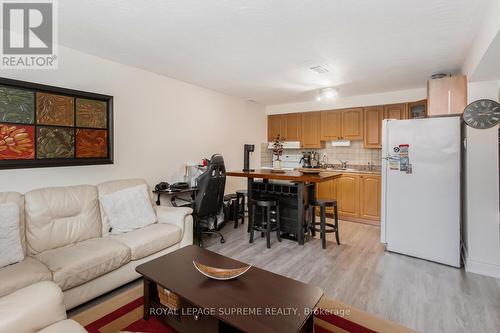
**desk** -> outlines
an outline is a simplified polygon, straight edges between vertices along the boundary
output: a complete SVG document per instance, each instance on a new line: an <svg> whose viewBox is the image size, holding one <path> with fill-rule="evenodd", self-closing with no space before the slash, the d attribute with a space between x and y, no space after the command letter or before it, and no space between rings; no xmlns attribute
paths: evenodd
<svg viewBox="0 0 500 333"><path fill-rule="evenodd" d="M157 195L157 198L156 203L159 207L160 203L160 199L161 195L167 195L171 197L171 202L174 207L178 207L175 201L177 197L178 196L182 194L191 194L191 198L194 199L195 196L197 191L198 191L198 187L188 187L190 188L186 188L177 190L154 190L153 193Z"/></svg>
<svg viewBox="0 0 500 333"><path fill-rule="evenodd" d="M280 208L280 215L281 217L294 215L293 221L289 222L294 224L293 227L294 233L299 244L303 246L305 235L304 230L305 220L304 215L307 207L315 201L316 188L316 184L334 179L340 177L342 173L331 173L333 172L314 174L306 174L299 171L288 171L281 173L275 173L270 170L259 169L247 172L241 171L231 171L226 173L227 176L240 177L248 178L248 201L250 204L253 197L258 197L260 188L265 186L261 186L258 182L254 182L254 179L262 179L262 184L267 184L271 180L277 180L295 182L293 193L288 193L281 195L275 191L264 188L267 197L274 197L280 201L281 208L291 210L282 212ZM252 217L251 209L249 209L249 221ZM293 198L293 204L286 204L286 202L291 203L291 198ZM282 231L286 232L290 231L282 228ZM285 205L281 206L282 200ZM312 209L311 215L315 213Z"/></svg>

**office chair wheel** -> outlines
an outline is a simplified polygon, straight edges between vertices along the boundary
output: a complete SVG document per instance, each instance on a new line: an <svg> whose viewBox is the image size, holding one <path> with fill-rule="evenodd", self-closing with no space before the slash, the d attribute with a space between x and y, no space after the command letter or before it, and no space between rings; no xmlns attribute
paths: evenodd
<svg viewBox="0 0 500 333"><path fill-rule="evenodd" d="M221 238L220 241L221 244L225 243L225 239L223 238Z"/></svg>

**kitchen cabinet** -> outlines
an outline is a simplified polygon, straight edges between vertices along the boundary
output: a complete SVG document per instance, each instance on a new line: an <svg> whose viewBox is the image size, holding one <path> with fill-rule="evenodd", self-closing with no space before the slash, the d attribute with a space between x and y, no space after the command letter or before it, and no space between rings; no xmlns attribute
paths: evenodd
<svg viewBox="0 0 500 333"><path fill-rule="evenodd" d="M430 80L428 82L428 108L427 110L428 116L437 116L459 114L463 113L463 111L467 104L467 77L462 75L460 76L453 76Z"/></svg>
<svg viewBox="0 0 500 333"><path fill-rule="evenodd" d="M381 175L369 173L342 173L341 177L329 181L317 184L316 195L317 199L332 200L337 200L339 219L350 221L379 225L381 214ZM333 214L333 208L327 206L326 210L327 214ZM319 215L319 209L317 209L315 214Z"/></svg>
<svg viewBox="0 0 500 333"><path fill-rule="evenodd" d="M268 118L268 141L270 142L275 140L279 135L280 139L284 134L284 126L283 115L279 114L280 115L269 115Z"/></svg>
<svg viewBox="0 0 500 333"><path fill-rule="evenodd" d="M423 118L427 117L427 99L422 100L414 102L409 102L407 107L408 111L408 118L411 119L419 118Z"/></svg>
<svg viewBox="0 0 500 333"><path fill-rule="evenodd" d="M398 104L384 105L384 119L397 119L399 120L404 119L408 119L407 104L405 103L402 103Z"/></svg>
<svg viewBox="0 0 500 333"><path fill-rule="evenodd" d="M342 174L342 176L337 179L337 200L339 216L344 217L352 217L356 218L359 217L359 199L360 187L359 176L354 174Z"/></svg>
<svg viewBox="0 0 500 333"><path fill-rule="evenodd" d="M328 200L336 200L337 196L336 194L337 184L337 178L332 180L320 183L317 183L316 191L316 195L317 199ZM330 214L333 214L333 208L331 207L326 207L326 212ZM317 209L317 213L319 214L319 209Z"/></svg>
<svg viewBox="0 0 500 333"><path fill-rule="evenodd" d="M301 141L301 136L302 114L300 113L294 113L288 114L283 115L282 122L282 127L283 127L282 131L284 138L284 140L289 141Z"/></svg>
<svg viewBox="0 0 500 333"><path fill-rule="evenodd" d="M301 136L301 143L303 148L321 148L322 146L320 138L320 112L306 112L302 113Z"/></svg>
<svg viewBox="0 0 500 333"><path fill-rule="evenodd" d="M363 140L363 108L355 108L353 109L346 109L341 111L341 135L342 139L349 140Z"/></svg>
<svg viewBox="0 0 500 333"><path fill-rule="evenodd" d="M331 110L333 111L322 111L320 115L320 138L322 141L341 140L341 111Z"/></svg>
<svg viewBox="0 0 500 333"><path fill-rule="evenodd" d="M366 174L364 175L360 175L360 218L370 220L379 221L381 216L381 175L372 175Z"/></svg>
<svg viewBox="0 0 500 333"><path fill-rule="evenodd" d="M384 106L374 106L365 108L364 109L364 136L363 134L364 146L366 148L381 148L381 142L382 122L384 114Z"/></svg>

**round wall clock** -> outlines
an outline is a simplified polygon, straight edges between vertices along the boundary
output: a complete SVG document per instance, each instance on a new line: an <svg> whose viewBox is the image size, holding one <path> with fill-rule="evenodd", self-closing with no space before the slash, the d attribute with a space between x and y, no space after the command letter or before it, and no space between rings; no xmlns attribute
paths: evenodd
<svg viewBox="0 0 500 333"><path fill-rule="evenodd" d="M480 99L469 104L465 109L463 115L463 119L468 126L478 129L485 129L490 128L498 124L500 119L500 104L496 101L485 99Z"/></svg>

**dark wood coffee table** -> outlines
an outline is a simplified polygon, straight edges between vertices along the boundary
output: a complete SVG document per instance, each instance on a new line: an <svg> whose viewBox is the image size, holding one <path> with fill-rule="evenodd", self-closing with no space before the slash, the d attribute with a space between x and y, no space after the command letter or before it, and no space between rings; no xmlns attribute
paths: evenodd
<svg viewBox="0 0 500 333"><path fill-rule="evenodd" d="M271 333L312 332L312 311L324 293L320 288L254 267L238 278L226 281L212 280L199 273L193 265L193 260L211 266L225 268L238 268L246 264L195 246L188 246L136 267L136 271L144 276L144 318L148 319L150 315L155 315L173 328L181 332L248 332ZM162 312L157 292L157 284L180 296L182 305L178 315ZM201 308L204 312L200 313Z"/></svg>

